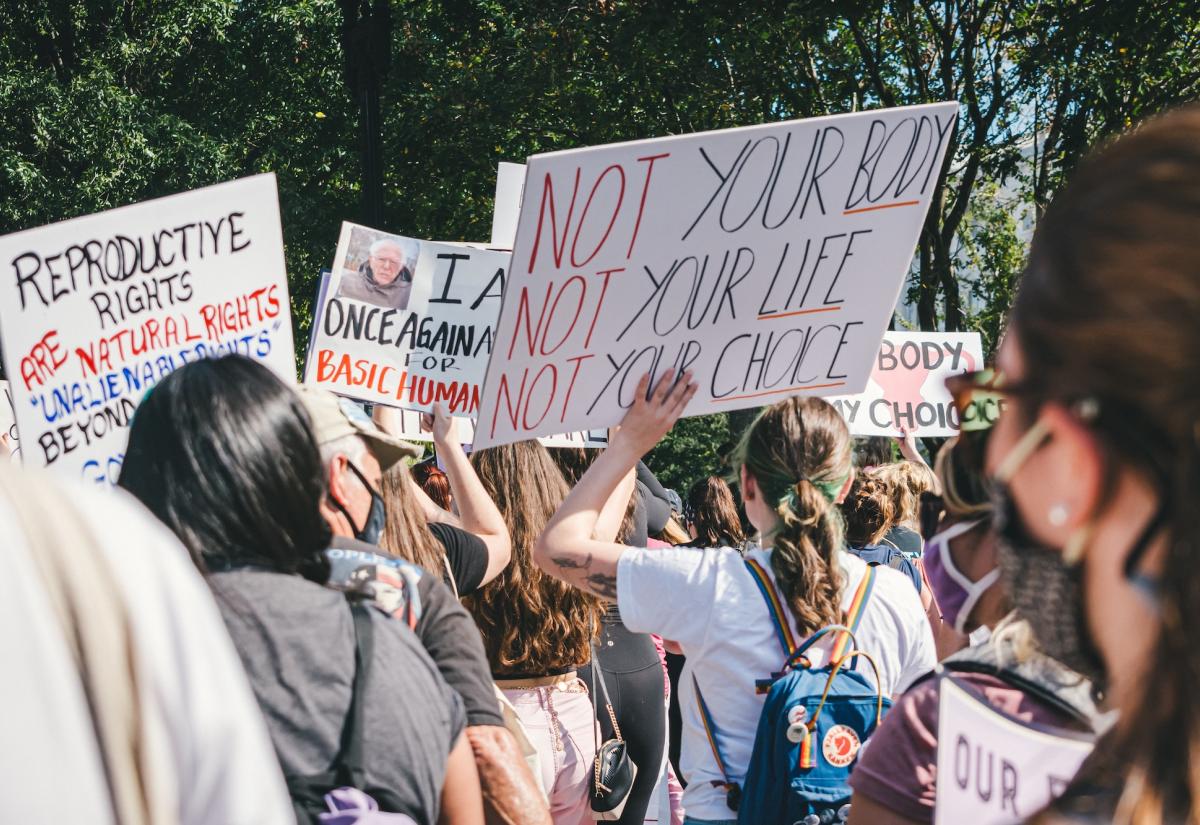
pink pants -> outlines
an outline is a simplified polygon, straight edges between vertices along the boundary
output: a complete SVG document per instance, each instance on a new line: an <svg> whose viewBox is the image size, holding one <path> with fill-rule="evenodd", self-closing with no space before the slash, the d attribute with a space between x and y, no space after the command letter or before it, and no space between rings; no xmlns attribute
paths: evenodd
<svg viewBox="0 0 1200 825"><path fill-rule="evenodd" d="M502 692L512 704L539 756L542 785L548 790L550 811L555 825L591 825L589 787L596 750L594 712L586 685L578 679L549 686L529 688L502 688Z"/></svg>

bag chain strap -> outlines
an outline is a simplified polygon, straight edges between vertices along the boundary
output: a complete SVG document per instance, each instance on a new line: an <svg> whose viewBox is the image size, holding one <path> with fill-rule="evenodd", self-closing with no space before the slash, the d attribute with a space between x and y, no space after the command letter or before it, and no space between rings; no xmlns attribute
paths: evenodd
<svg viewBox="0 0 1200 825"><path fill-rule="evenodd" d="M593 651L591 672L592 676L592 696L594 711L596 707L596 682L598 678L600 690L603 694L606 707L617 741L624 742L607 689L603 674L600 670L600 664L597 649L593 646ZM594 782L596 789L595 796L599 797L604 793L610 793L612 789L604 785L601 780L602 763L601 758L601 748L603 743L599 743L594 761Z"/></svg>

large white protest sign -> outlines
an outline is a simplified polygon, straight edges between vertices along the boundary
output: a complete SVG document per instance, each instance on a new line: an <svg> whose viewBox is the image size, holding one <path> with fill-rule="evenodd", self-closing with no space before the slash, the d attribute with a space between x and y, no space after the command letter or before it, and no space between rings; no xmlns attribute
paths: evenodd
<svg viewBox="0 0 1200 825"><path fill-rule="evenodd" d="M607 448L608 438L607 429L541 436L538 441L548 448L566 447L591 448ZM421 413L409 410L397 410L395 415L389 418L387 428L394 436L411 441L432 441L432 433L421 428ZM473 442L475 429L474 420L467 418L461 418L456 421L457 435L461 442L468 445Z"/></svg>
<svg viewBox="0 0 1200 825"><path fill-rule="evenodd" d="M864 388L903 283L958 111L955 103L941 103L549 153L530 158L508 282L480 408L478 444L501 443L551 433L612 425L622 418L642 374L659 375L668 369L693 370L699 389L684 414L696 415L759 405L793 394L858 393Z"/></svg>
<svg viewBox="0 0 1200 825"><path fill-rule="evenodd" d="M882 340L867 387L862 393L852 396L839 396L829 399L841 412L854 436L899 436L906 433L919 437L952 436L959 431L958 414L944 383L949 376L983 368L982 342L978 333L887 332Z"/></svg>
<svg viewBox="0 0 1200 825"><path fill-rule="evenodd" d="M96 481L114 481L120 467L133 411L148 390L177 367L203 357L237 352L264 362L290 383L295 381L294 351L275 175L260 175L0 237L0 324L6 372L11 383L24 462Z"/></svg>
<svg viewBox="0 0 1200 825"><path fill-rule="evenodd" d="M305 371L305 383L362 400L429 412L439 402L453 414L466 416L476 412L510 254L461 245L421 241L344 222L332 274L319 299Z"/></svg>
<svg viewBox="0 0 1200 825"><path fill-rule="evenodd" d="M515 238L525 179L525 165L505 162L501 162L498 166L491 234L491 247L511 250Z"/></svg>
<svg viewBox="0 0 1200 825"><path fill-rule="evenodd" d="M958 686L951 678L943 678L940 685L935 825L1005 825L1025 821L1063 791L1093 747L1090 737L1061 730L1051 730L1018 721L998 712L980 698Z"/></svg>

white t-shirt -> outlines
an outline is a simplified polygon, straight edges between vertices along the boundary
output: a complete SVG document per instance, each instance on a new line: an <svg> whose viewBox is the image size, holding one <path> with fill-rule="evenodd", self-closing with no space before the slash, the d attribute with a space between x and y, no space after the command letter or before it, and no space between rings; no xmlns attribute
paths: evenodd
<svg viewBox="0 0 1200 825"><path fill-rule="evenodd" d="M691 548L625 550L619 562L617 580L618 602L624 624L632 631L654 633L679 643L687 660L679 685L683 725L681 766L688 785L682 802L690 817L712 820L731 819L724 790L711 784L723 778L704 731L692 681L695 673L716 728L718 745L731 781L744 782L764 697L756 693L754 682L779 670L785 657L762 595L739 553L728 549L699 550ZM877 566L877 579L856 635L859 647L876 658L885 695L896 695L936 665L934 642L928 620L910 578L890 568ZM861 559L839 550L838 559L843 575L842 609L846 610L867 567ZM813 647L826 655L809 655L814 665L821 666L834 640L823 640ZM755 549L750 554L772 575L769 550ZM864 660L858 669L874 681L873 671Z"/></svg>
<svg viewBox="0 0 1200 825"><path fill-rule="evenodd" d="M155 720L146 727L147 745L160 769L156 774L182 825L295 825L293 812L265 724L210 592L176 537L123 492L102 493L62 486L63 507L74 506L94 532L125 602L137 652L142 713ZM0 660L11 665L0 685L0 789L5 821L32 823L88 822L104 825L113 821L108 787L83 689L57 618L47 601L41 578L30 557L31 550L6 497L0 500Z"/></svg>

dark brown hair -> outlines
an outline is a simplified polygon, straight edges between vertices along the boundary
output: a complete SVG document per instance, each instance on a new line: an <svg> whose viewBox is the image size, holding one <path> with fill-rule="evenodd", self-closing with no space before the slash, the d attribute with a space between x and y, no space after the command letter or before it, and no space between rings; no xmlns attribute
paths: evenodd
<svg viewBox="0 0 1200 825"><path fill-rule="evenodd" d="M772 567L780 587L796 619L801 636L841 621L840 598L842 581L835 555L844 547L843 522L835 499L852 471L850 438L845 422L833 406L819 398L798 397L785 400L764 409L744 435L733 456L734 466L744 466L781 522L773 538Z"/></svg>
<svg viewBox="0 0 1200 825"><path fill-rule="evenodd" d="M1117 787L1124 787L1119 820L1143 825L1200 821L1200 703L1194 698L1200 678L1200 647L1194 635L1200 624L1200 582L1194 538L1200 487L1200 249L1200 109L1194 105L1147 122L1086 160L1040 220L1009 325L1024 359L1032 400L1071 404L1090 398L1100 410L1092 425L1109 469L1108 498L1119 465L1142 473L1156 484L1166 510L1168 549L1158 591L1162 617L1161 629L1147 666L1141 705L1125 709L1116 731L1099 745L1091 765L1117 773Z"/></svg>
<svg viewBox="0 0 1200 825"><path fill-rule="evenodd" d="M709 476L693 484L689 491L685 505L686 522L696 531L695 544L702 547L725 547L740 548L746 540L735 500L728 484L718 476Z"/></svg>
<svg viewBox="0 0 1200 825"><path fill-rule="evenodd" d="M532 548L539 535L568 493L568 485L544 446L533 440L475 451L470 459L483 485L503 515L512 539L512 561L498 577L463 601L480 629L493 673L498 676L514 673L544 675L551 669L579 666L591 660L591 646L598 633L602 602L586 592L563 583L544 573L533 561Z"/></svg>

